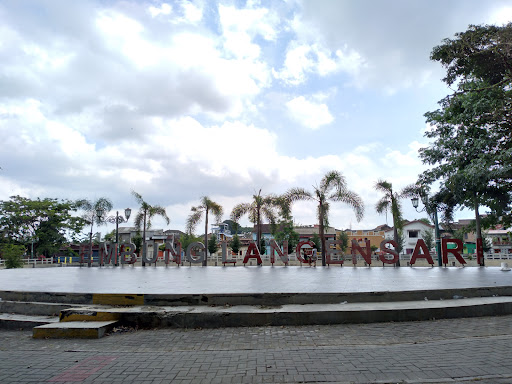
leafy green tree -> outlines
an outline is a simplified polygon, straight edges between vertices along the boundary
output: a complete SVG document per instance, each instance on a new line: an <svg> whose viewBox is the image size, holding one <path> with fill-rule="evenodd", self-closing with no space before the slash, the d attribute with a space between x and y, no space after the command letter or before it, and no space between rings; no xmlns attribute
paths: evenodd
<svg viewBox="0 0 512 384"><path fill-rule="evenodd" d="M68 241L66 235L73 239L77 238L86 223L82 218L72 215L77 209L76 203L70 201L47 198L34 200L19 196L13 196L7 201L0 201L0 243L10 243L24 245L28 248L34 246L35 251L50 256L64 244Z"/></svg>
<svg viewBox="0 0 512 384"><path fill-rule="evenodd" d="M110 242L114 242L116 238L116 233L115 229L105 235L104 238L104 240Z"/></svg>
<svg viewBox="0 0 512 384"><path fill-rule="evenodd" d="M403 230L403 224L402 209L400 201L403 198L409 197L413 195L416 188L415 186L407 186L399 192L393 191L392 183L380 179L375 185L376 190L385 194L377 203L375 207L377 213L381 214L390 211L393 219L393 230L394 234L393 239L399 246L398 252L400 253L403 249L402 242L398 241L400 240L399 232ZM400 265L400 261L398 261L396 265Z"/></svg>
<svg viewBox="0 0 512 384"><path fill-rule="evenodd" d="M191 213L188 218L186 226L187 227L186 231L190 234L192 233L204 214L205 222L204 245L210 248L208 242L208 221L210 212L215 216L217 224L222 220L223 210L222 206L212 200L209 197L205 196L201 198L200 205L191 208ZM203 262L203 266L207 266L207 259L206 256Z"/></svg>
<svg viewBox="0 0 512 384"><path fill-rule="evenodd" d="M348 247L349 239L348 235L345 231L341 231L338 236L337 240L341 241L341 243L340 247L343 252L345 252Z"/></svg>
<svg viewBox="0 0 512 384"><path fill-rule="evenodd" d="M279 226L279 230L274 236L274 238L278 244L282 245L285 240L288 241L288 253L293 253L299 241L299 235L294 229L293 221L290 219L282 222Z"/></svg>
<svg viewBox="0 0 512 384"><path fill-rule="evenodd" d="M267 254L266 253L266 242L264 238L262 238L260 244L260 251L261 255Z"/></svg>
<svg viewBox="0 0 512 384"><path fill-rule="evenodd" d="M196 242L200 242L202 241L201 237L197 236L192 235L194 234L185 233L180 236L180 240L181 246L183 251L186 251L187 248L191 243Z"/></svg>
<svg viewBox="0 0 512 384"><path fill-rule="evenodd" d="M322 248L321 240L319 235L316 233L314 233L311 239L311 241L315 244L315 248L318 250L321 250Z"/></svg>
<svg viewBox="0 0 512 384"><path fill-rule="evenodd" d="M423 230L421 234L424 241L428 249L431 250L434 246L435 239L434 238L434 233L432 229L426 229L428 230Z"/></svg>
<svg viewBox="0 0 512 384"><path fill-rule="evenodd" d="M23 268L23 263L22 256L25 251L25 247L21 245L5 244L0 247L0 253L2 257L5 261L5 266L7 269L16 268Z"/></svg>
<svg viewBox="0 0 512 384"><path fill-rule="evenodd" d="M319 225L319 233L321 241L322 257L322 265L326 266L325 228L329 226L329 218L330 202L343 202L349 204L354 210L358 221L361 220L364 214L364 205L362 199L354 192L348 190L344 176L339 171L329 171L322 179L319 186L315 187L313 194L301 188L292 188L286 194L287 200L291 203L298 200L312 200L317 202L317 217Z"/></svg>
<svg viewBox="0 0 512 384"><path fill-rule="evenodd" d="M140 233L138 233L130 239L135 246L135 253L138 255L136 256L140 256L142 248L143 243L143 239Z"/></svg>
<svg viewBox="0 0 512 384"><path fill-rule="evenodd" d="M238 254L240 250L241 246L241 242L239 238L238 234L235 234L229 244L229 246L234 253Z"/></svg>
<svg viewBox="0 0 512 384"><path fill-rule="evenodd" d="M158 205L151 205L145 201L139 193L132 191L132 195L140 206L139 210L136 215L134 219L134 224L139 232L142 230L142 247L144 247L146 236L146 229L150 229L152 224L151 220L152 220L154 216L161 216L165 221L168 225L170 222L170 220L166 213L165 208ZM142 265L145 266L145 262L142 262Z"/></svg>
<svg viewBox="0 0 512 384"><path fill-rule="evenodd" d="M481 222L479 208L486 205L495 216L503 216L505 222L510 223L511 219L512 151L512 142L510 112L512 100L512 23L500 27L496 26L470 26L467 31L455 34L455 39L445 39L442 44L433 49L431 59L441 63L446 69L445 83L456 88L454 92L439 101L440 109L424 114L432 128L424 134L430 141L430 146L420 149L420 156L424 164L432 166L419 177L422 183L429 184L440 180L441 187L453 195L453 204L475 210L476 239L482 239Z"/></svg>
<svg viewBox="0 0 512 384"><path fill-rule="evenodd" d="M209 239L207 244L208 248L208 251L211 253L209 254L213 254L217 252L219 248L219 244L218 244L216 236L212 234Z"/></svg>
<svg viewBox="0 0 512 384"><path fill-rule="evenodd" d="M233 208L231 215L231 220L238 223L241 217L247 214L250 220L257 227L256 243L261 246L262 234L262 222L265 217L269 221L271 225L276 225L277 210L279 203L276 196L272 195L263 196L260 189L258 193L253 195L253 201L250 203L240 203ZM263 251L261 248L260 251L263 255Z"/></svg>

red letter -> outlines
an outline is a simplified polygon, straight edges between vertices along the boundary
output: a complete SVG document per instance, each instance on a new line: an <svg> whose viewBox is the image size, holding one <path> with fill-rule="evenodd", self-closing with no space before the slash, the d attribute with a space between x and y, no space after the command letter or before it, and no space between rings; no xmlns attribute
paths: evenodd
<svg viewBox="0 0 512 384"><path fill-rule="evenodd" d="M99 263L102 267L105 263L107 264L114 263L112 264L117 265L117 251L116 246L115 246L111 244L107 246L107 244L105 243L101 243L99 247Z"/></svg>
<svg viewBox="0 0 512 384"><path fill-rule="evenodd" d="M399 255L397 251L398 245L395 241L390 239L391 240L383 240L380 245L381 253L385 253L393 255L393 259L386 259L384 255L384 254L379 255L379 258L383 263L388 264L394 264L398 261L399 257ZM394 249L387 248L386 246L387 244L391 244L394 248Z"/></svg>
<svg viewBox="0 0 512 384"><path fill-rule="evenodd" d="M313 242L309 241L302 241L298 243L296 247L296 255L298 260L302 263L308 263L308 261L303 258L301 254L301 250L304 245L308 245L312 248L316 247L315 246L315 244Z"/></svg>
<svg viewBox="0 0 512 384"><path fill-rule="evenodd" d="M341 264L341 266L344 262L344 255L342 251L341 252L341 247L342 243L341 240L326 240L326 263L327 265L334 264ZM332 244L336 245L340 245L340 249L334 248L336 249L332 249L331 246ZM333 260L332 261L331 256L339 256L339 260Z"/></svg>
<svg viewBox="0 0 512 384"><path fill-rule="evenodd" d="M461 253L458 253L463 251L463 244L462 240L458 239L442 239L442 253L443 263L446 265L448 262L448 253L452 253L458 261L462 264L466 264L466 262L460 254ZM450 242L457 244L457 248L453 249L448 249L447 247L447 243Z"/></svg>
<svg viewBox="0 0 512 384"><path fill-rule="evenodd" d="M411 265L415 264L417 258L423 258L427 260L429 264L433 265L434 264L433 260L425 243L423 239L418 239L414 250L411 259L410 263ZM420 254L420 247L423 251L423 254Z"/></svg>
<svg viewBox="0 0 512 384"><path fill-rule="evenodd" d="M352 238L352 261L354 265L357 264L357 260L356 251L361 255L366 262L367 264L371 265L371 252L370 241L366 239L366 253L354 238L353 240Z"/></svg>
<svg viewBox="0 0 512 384"><path fill-rule="evenodd" d="M175 248L173 241L167 241L165 244L164 257L164 261L167 266L169 264L169 260L173 262L175 262L179 265L181 262L181 244L178 240L177 245L177 252Z"/></svg>
<svg viewBox="0 0 512 384"><path fill-rule="evenodd" d="M272 239L270 243L271 250L270 253L270 261L272 265L274 264L275 260L275 255L276 251L281 260L285 265L287 265L289 261L288 254L288 242L287 240L283 241L283 249L282 251L274 239Z"/></svg>
<svg viewBox="0 0 512 384"><path fill-rule="evenodd" d="M136 248L134 244L132 243L122 243L120 247L121 252L120 255L120 260L121 264L133 264L137 261L137 257L134 252ZM126 260L127 255L128 256L132 257L131 258L130 260Z"/></svg>
<svg viewBox="0 0 512 384"><path fill-rule="evenodd" d="M253 258L257 260L257 264L261 266L262 262L259 251L257 247L255 242L251 242L246 252L243 262L245 264L247 263L249 259Z"/></svg>

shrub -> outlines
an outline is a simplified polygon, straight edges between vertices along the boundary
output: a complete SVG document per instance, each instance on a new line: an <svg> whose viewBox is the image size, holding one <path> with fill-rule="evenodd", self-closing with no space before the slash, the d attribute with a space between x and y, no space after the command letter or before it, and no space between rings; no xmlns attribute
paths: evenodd
<svg viewBox="0 0 512 384"><path fill-rule="evenodd" d="M1 253L5 261L6 268L22 268L23 266L22 256L25 251L25 247L21 245L6 244L1 247Z"/></svg>

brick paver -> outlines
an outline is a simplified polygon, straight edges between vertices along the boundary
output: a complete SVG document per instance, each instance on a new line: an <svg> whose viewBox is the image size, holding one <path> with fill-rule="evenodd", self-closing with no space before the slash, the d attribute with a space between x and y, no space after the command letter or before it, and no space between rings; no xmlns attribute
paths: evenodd
<svg viewBox="0 0 512 384"><path fill-rule="evenodd" d="M115 333L100 340L36 340L31 338L31 331L0 331L0 383L39 383L43 382L98 383L280 383L315 382L365 383L370 382L393 383L452 383L476 381L483 383L512 383L512 316L419 322L321 326L206 329L182 329L144 330Z"/></svg>

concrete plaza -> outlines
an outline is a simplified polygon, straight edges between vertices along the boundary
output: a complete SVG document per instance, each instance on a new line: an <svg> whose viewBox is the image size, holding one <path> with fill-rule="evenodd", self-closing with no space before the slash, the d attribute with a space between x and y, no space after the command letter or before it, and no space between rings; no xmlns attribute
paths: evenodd
<svg viewBox="0 0 512 384"><path fill-rule="evenodd" d="M29 331L0 331L0 383L7 383L148 383L367 383L466 383L475 382L489 384L512 382L512 316L501 316L416 322L288 327L260 327L205 329L119 330L106 338L94 340L35 340Z"/></svg>

